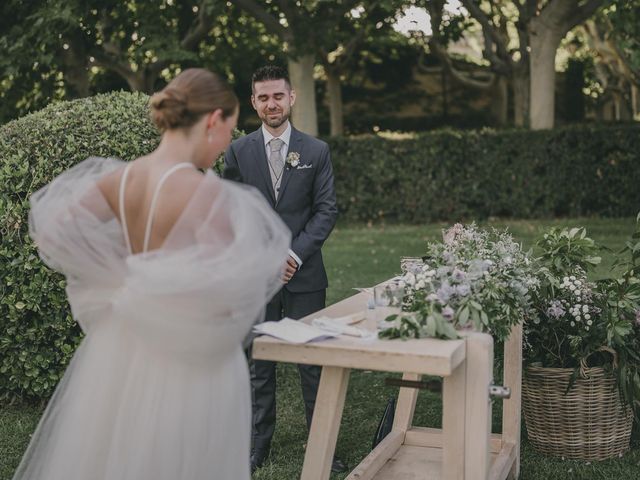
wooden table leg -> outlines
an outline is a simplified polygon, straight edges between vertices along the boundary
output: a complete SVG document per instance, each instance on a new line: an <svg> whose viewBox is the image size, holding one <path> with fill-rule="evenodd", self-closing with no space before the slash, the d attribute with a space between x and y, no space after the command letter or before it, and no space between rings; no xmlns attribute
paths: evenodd
<svg viewBox="0 0 640 480"><path fill-rule="evenodd" d="M516 480L519 477L520 467L521 410L522 361L523 328L521 323L512 328L511 333L504 346L504 385L511 389L511 397L503 402L502 439L503 443L512 443L515 451L515 458L508 477Z"/></svg>
<svg viewBox="0 0 640 480"><path fill-rule="evenodd" d="M466 402L465 425L465 480L486 480L488 476L490 463L491 411L491 401L489 395L489 387L492 382L493 374L493 338L486 334L475 333L469 335L466 339L467 346L466 351Z"/></svg>
<svg viewBox="0 0 640 480"><path fill-rule="evenodd" d="M393 430L402 432L403 436L412 425L419 390L415 388L402 387L399 391L395 412L393 426ZM410 373L403 373L403 380L418 381L421 379L421 375Z"/></svg>
<svg viewBox="0 0 640 480"><path fill-rule="evenodd" d="M337 440L348 384L350 370L342 367L323 367L305 454L301 480L329 480L331 466Z"/></svg>
<svg viewBox="0 0 640 480"><path fill-rule="evenodd" d="M443 378L443 385L442 398L443 408L442 431L442 453L443 457L442 470L442 480L464 480L465 470L464 454L465 450L465 415L466 379L467 373L465 360L448 376Z"/></svg>

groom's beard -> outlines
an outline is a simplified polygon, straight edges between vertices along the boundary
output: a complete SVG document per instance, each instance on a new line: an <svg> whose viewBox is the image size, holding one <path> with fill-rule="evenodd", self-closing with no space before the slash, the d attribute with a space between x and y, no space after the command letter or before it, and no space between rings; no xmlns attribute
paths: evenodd
<svg viewBox="0 0 640 480"><path fill-rule="evenodd" d="M285 122L289 120L291 110L287 109L282 111L279 115L270 116L270 112L265 113L262 117L263 122L267 125L272 128L277 128L284 124ZM272 113L276 114L279 112L271 112Z"/></svg>

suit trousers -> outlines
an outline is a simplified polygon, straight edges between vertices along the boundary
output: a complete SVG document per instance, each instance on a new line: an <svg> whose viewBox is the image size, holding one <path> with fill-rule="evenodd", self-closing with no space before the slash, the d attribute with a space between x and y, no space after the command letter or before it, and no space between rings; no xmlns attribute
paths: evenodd
<svg viewBox="0 0 640 480"><path fill-rule="evenodd" d="M252 442L252 450L267 456L270 447L271 440L275 430L276 416L276 363L272 361L256 360L250 360L250 367L252 390L253 421ZM322 290L313 292L293 293L284 288L267 304L265 321L278 321L285 317L293 319L299 319L324 308L326 299L326 290ZM322 368L318 366L298 364L305 410L307 427L310 428Z"/></svg>

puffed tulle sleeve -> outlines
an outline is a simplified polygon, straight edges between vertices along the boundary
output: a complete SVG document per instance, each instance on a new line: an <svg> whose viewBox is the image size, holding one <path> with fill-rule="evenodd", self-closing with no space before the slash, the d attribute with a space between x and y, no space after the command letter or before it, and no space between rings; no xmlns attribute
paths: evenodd
<svg viewBox="0 0 640 480"><path fill-rule="evenodd" d="M147 254L128 257L126 283L120 299L123 315L130 311L134 316L129 324L137 335L146 336L150 344L186 355L206 354L211 343L218 344L217 337L242 341L253 324L263 319L265 305L282 286L282 277L290 243L290 231L258 191L253 188L218 179L214 174L207 174L161 249ZM135 316L137 309L154 313L146 316Z"/></svg>
<svg viewBox="0 0 640 480"><path fill-rule="evenodd" d="M223 347L215 338L242 340L254 323L262 319L265 304L282 286L281 278L288 254L291 233L256 189L219 179L211 171L205 175L161 248L150 252L132 255L127 252L122 226L95 183L103 176L125 165L122 161L91 158L62 174L31 197L30 232L45 263L64 274L67 279L67 291L73 315L85 332L101 321L119 322L146 345L188 356L209 355Z"/></svg>

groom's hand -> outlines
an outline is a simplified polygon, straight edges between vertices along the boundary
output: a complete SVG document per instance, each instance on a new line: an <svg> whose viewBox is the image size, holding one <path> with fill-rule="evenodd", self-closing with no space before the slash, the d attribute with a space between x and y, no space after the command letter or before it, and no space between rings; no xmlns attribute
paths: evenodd
<svg viewBox="0 0 640 480"><path fill-rule="evenodd" d="M287 263L285 267L285 271L283 277L283 281L284 283L288 283L291 279L297 270L298 268L298 264L295 259L292 258L294 257L289 256Z"/></svg>

